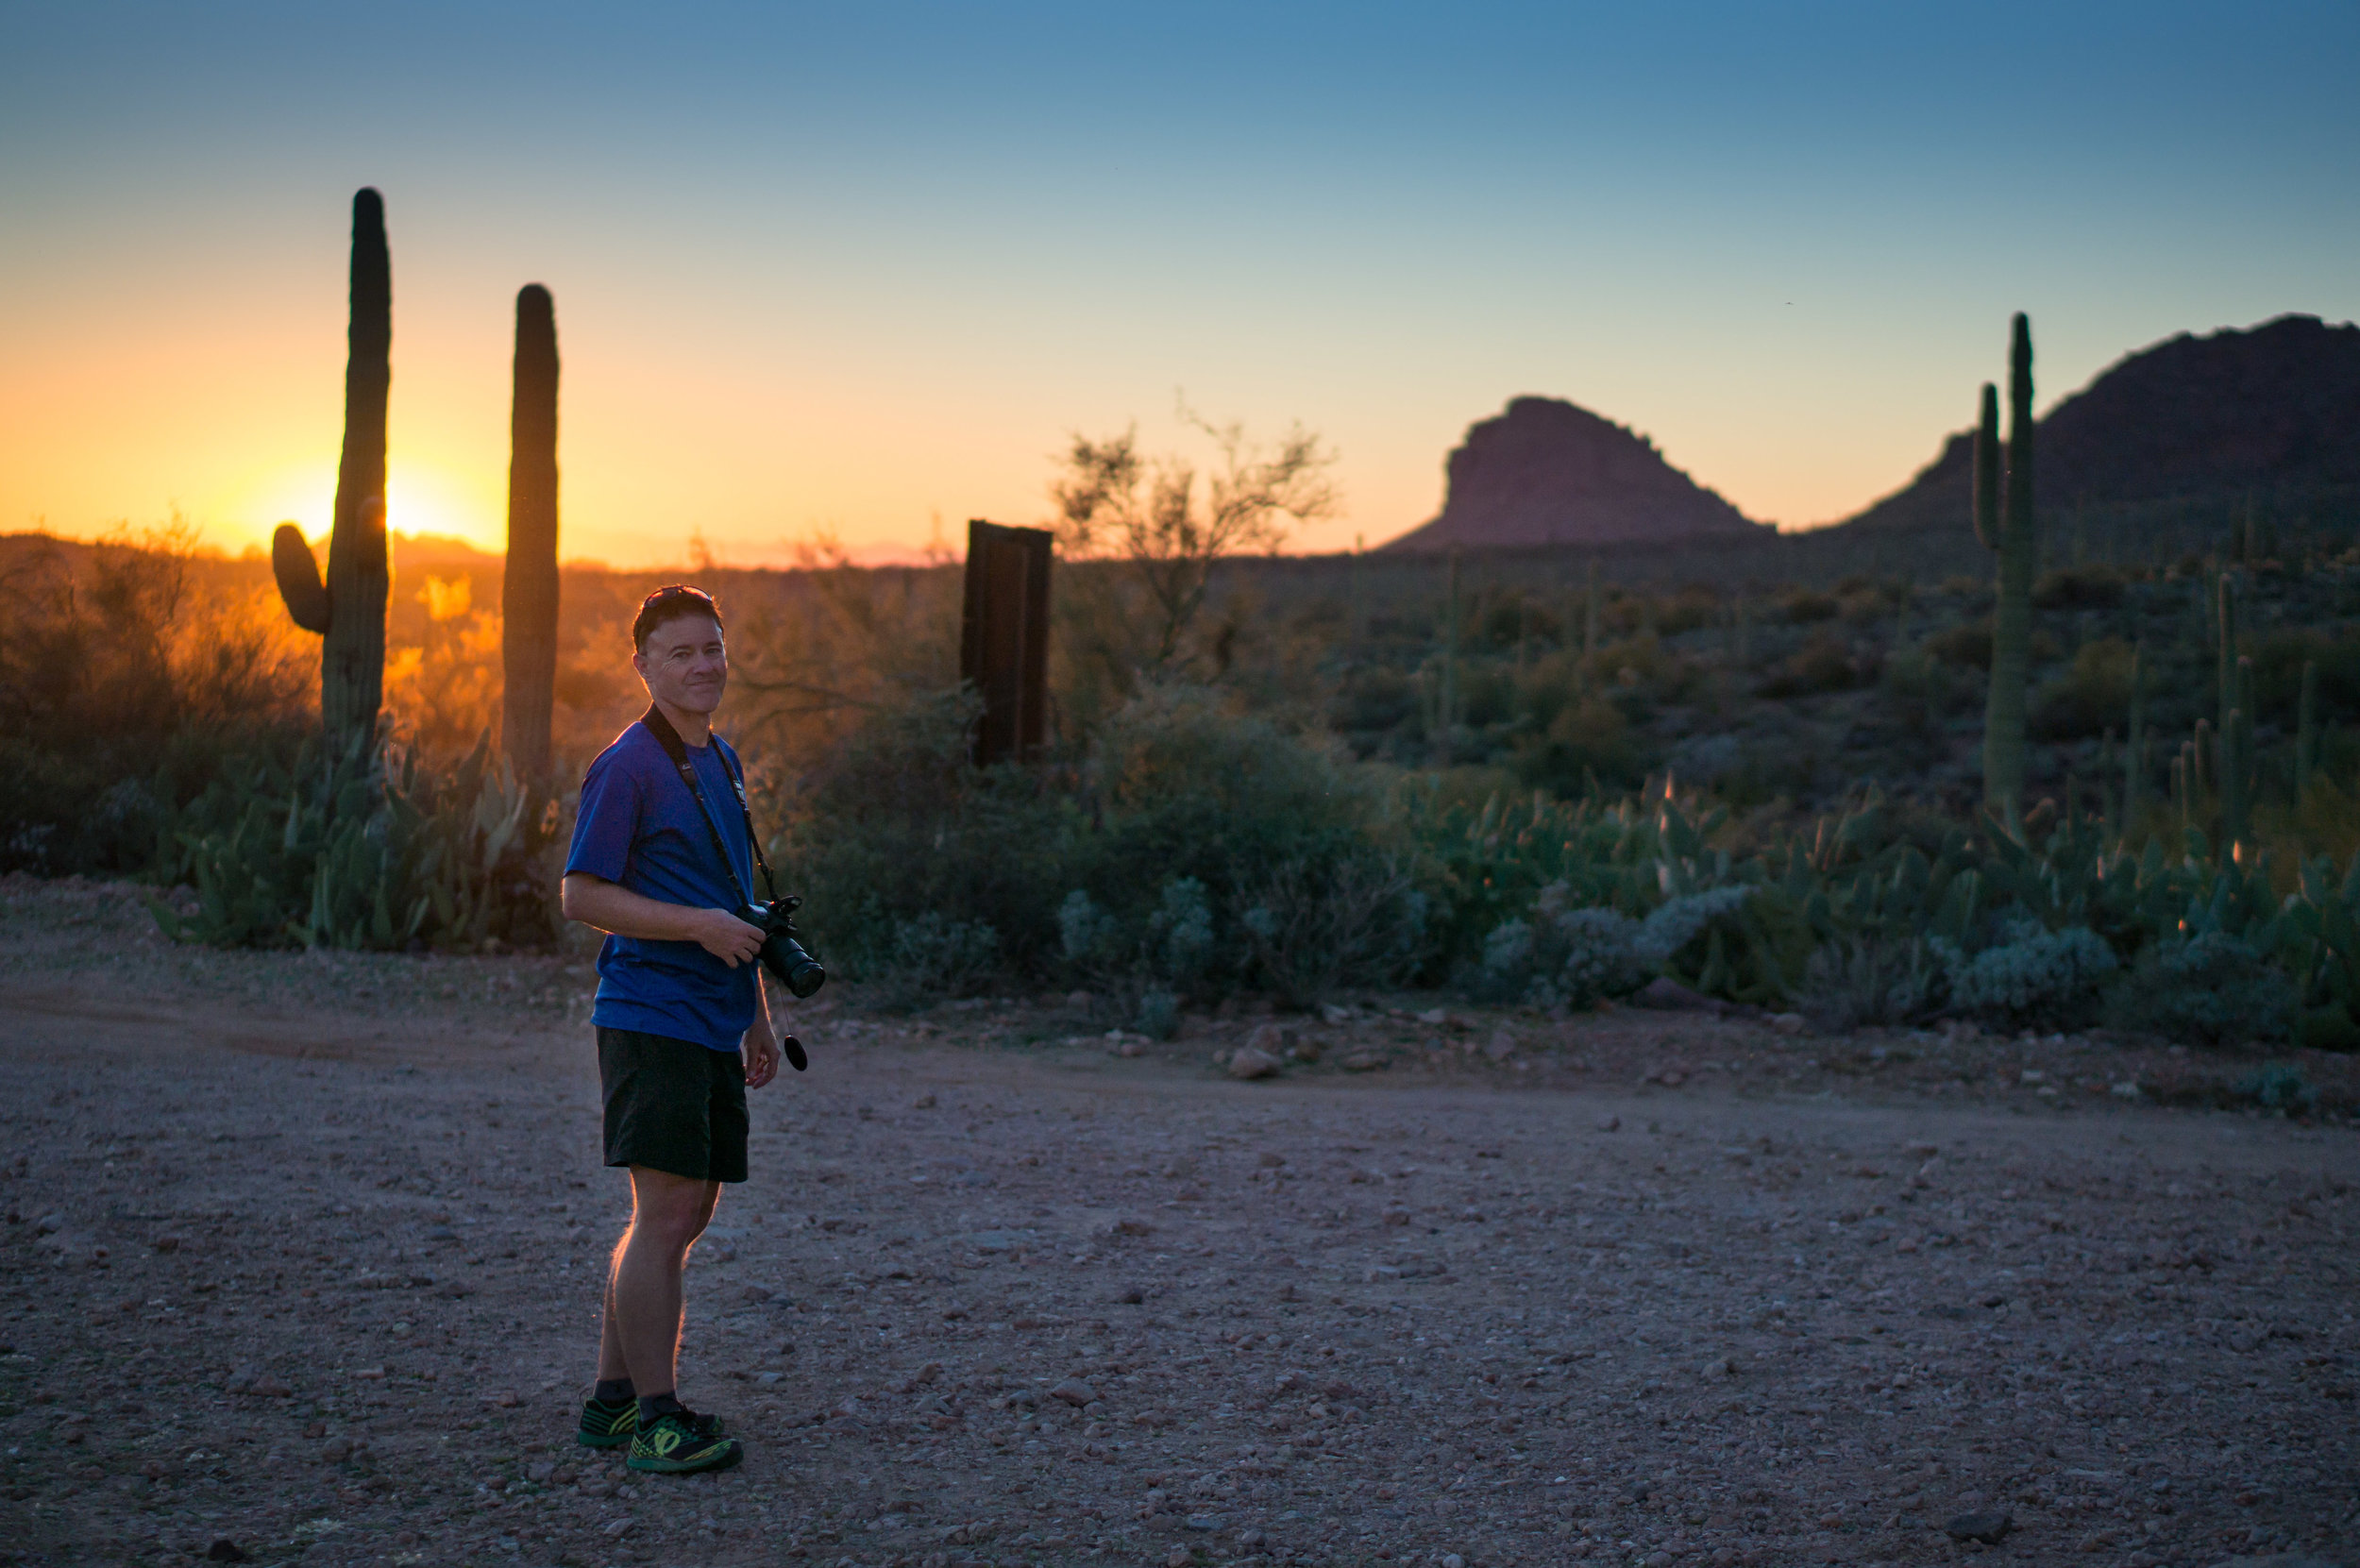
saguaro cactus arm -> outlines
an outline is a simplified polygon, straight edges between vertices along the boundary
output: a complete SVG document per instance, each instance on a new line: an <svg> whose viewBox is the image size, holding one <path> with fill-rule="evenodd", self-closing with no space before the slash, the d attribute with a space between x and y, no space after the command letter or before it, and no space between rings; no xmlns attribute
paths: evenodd
<svg viewBox="0 0 2360 1568"><path fill-rule="evenodd" d="M331 621L331 604L312 552L295 523L279 524L272 538L272 565L277 586L291 618L300 629L316 633L326 633Z"/></svg>

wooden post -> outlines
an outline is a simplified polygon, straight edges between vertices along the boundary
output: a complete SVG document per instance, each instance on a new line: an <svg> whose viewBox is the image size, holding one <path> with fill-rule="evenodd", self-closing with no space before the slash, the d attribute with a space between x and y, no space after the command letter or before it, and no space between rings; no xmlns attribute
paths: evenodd
<svg viewBox="0 0 2360 1568"><path fill-rule="evenodd" d="M982 694L985 707L974 741L973 759L977 766L1025 758L1045 744L1047 709L1046 680L1053 533L1043 530L1007 527L971 519L965 575L961 677Z"/></svg>

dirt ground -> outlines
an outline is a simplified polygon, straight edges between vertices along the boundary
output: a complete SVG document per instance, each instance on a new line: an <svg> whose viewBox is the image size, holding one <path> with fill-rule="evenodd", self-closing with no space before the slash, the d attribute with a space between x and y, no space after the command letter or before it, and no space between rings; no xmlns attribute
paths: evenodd
<svg viewBox="0 0 2360 1568"><path fill-rule="evenodd" d="M840 994L798 1015L814 1065L754 1096L753 1180L730 1193L692 1265L683 1395L746 1437L747 1463L724 1475L646 1479L570 1444L625 1183L601 1167L582 959L203 953L164 945L129 888L12 880L0 902L0 1562L1132 1564L1940 1563L1965 1558L2142 1565L2360 1559L2360 1155L2350 1062L2301 1059L2312 1118L2233 1106L2257 1064L2088 1040L1791 1034L1771 1021L1623 1009L1570 1020L1365 998L1347 1020L1198 1019L1172 1043L1115 1039L1058 1000L878 1017ZM1286 1026L1299 1058L1273 1079L1234 1081L1214 1055ZM1998 1545L1951 1539L1962 1514L2008 1516Z"/></svg>

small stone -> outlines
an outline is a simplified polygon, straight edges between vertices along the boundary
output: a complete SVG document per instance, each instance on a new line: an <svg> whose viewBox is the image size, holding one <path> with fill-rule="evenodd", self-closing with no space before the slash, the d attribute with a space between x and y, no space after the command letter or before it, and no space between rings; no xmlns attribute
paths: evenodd
<svg viewBox="0 0 2360 1568"><path fill-rule="evenodd" d="M1095 999L1092 993L1085 989L1078 989L1067 994L1064 1001L1068 1007L1079 1010L1086 1010L1093 1004Z"/></svg>
<svg viewBox="0 0 2360 1568"><path fill-rule="evenodd" d="M40 1236L46 1236L58 1233L63 1228L65 1221L61 1215L53 1213L38 1218L35 1226L35 1235Z"/></svg>
<svg viewBox="0 0 2360 1568"><path fill-rule="evenodd" d="M246 1391L257 1396L278 1398L291 1397L293 1391L287 1384L271 1374L261 1374L253 1379Z"/></svg>
<svg viewBox="0 0 2360 1568"><path fill-rule="evenodd" d="M1120 1290L1114 1298L1117 1303L1124 1305L1140 1305L1143 1301L1143 1292L1138 1286L1128 1286Z"/></svg>
<svg viewBox="0 0 2360 1568"><path fill-rule="evenodd" d="M1320 1011L1323 1021L1332 1025L1343 1024L1350 1021L1354 1016L1352 1008L1332 1003L1322 1004Z"/></svg>
<svg viewBox="0 0 2360 1568"><path fill-rule="evenodd" d="M548 1484L555 1475L556 1467L553 1461L535 1461L527 1468L527 1478L535 1484Z"/></svg>
<svg viewBox="0 0 2360 1568"><path fill-rule="evenodd" d="M1250 1046L1239 1049L1228 1059L1227 1070L1230 1076L1245 1080L1260 1079L1279 1073L1282 1064L1278 1057L1267 1052Z"/></svg>
<svg viewBox="0 0 2360 1568"><path fill-rule="evenodd" d="M1078 1377L1070 1377L1050 1388L1050 1395L1072 1407L1079 1408L1089 1405L1098 1399L1098 1394L1089 1383Z"/></svg>
<svg viewBox="0 0 2360 1568"><path fill-rule="evenodd" d="M1257 1164L1264 1169L1275 1169L1283 1166L1287 1163L1285 1155L1266 1150L1257 1156Z"/></svg>
<svg viewBox="0 0 2360 1568"><path fill-rule="evenodd" d="M913 1108L921 1109L928 1109L935 1108L937 1103L936 1095L931 1091L919 1095L913 1103Z"/></svg>
<svg viewBox="0 0 2360 1568"><path fill-rule="evenodd" d="M1448 1014L1446 1009L1438 1007L1417 1014L1418 1021L1437 1027L1448 1023Z"/></svg>
<svg viewBox="0 0 2360 1568"><path fill-rule="evenodd" d="M1650 1080L1667 1087L1678 1087L1687 1081L1687 1075L1683 1069L1676 1067L1668 1067L1655 1071Z"/></svg>
<svg viewBox="0 0 2360 1568"><path fill-rule="evenodd" d="M1802 1034L1807 1026L1807 1020L1801 1013L1780 1013L1769 1015L1766 1020L1772 1030L1779 1035L1794 1036Z"/></svg>
<svg viewBox="0 0 2360 1568"><path fill-rule="evenodd" d="M1409 1210L1405 1207L1395 1206L1385 1210L1381 1217L1383 1223L1389 1226L1406 1226L1409 1223L1411 1217Z"/></svg>
<svg viewBox="0 0 2360 1568"><path fill-rule="evenodd" d="M206 1560L219 1562L241 1562L248 1560L248 1554L229 1538L216 1538L204 1553Z"/></svg>
<svg viewBox="0 0 2360 1568"><path fill-rule="evenodd" d="M327 1441L320 1452L321 1461L325 1463L339 1463L345 1460L352 1451L352 1444L349 1439L342 1436Z"/></svg>
<svg viewBox="0 0 2360 1568"><path fill-rule="evenodd" d="M1143 1220L1126 1217L1116 1220L1110 1227L1110 1233L1119 1236L1142 1237L1153 1234L1155 1226Z"/></svg>
<svg viewBox="0 0 2360 1568"><path fill-rule="evenodd" d="M1610 1114L1598 1120L1595 1124L1597 1130L1609 1133L1617 1131L1621 1125L1619 1116Z"/></svg>
<svg viewBox="0 0 2360 1568"><path fill-rule="evenodd" d="M1511 1033L1505 1029L1495 1030L1482 1048L1483 1055L1494 1062L1503 1061L1514 1054L1517 1048L1517 1040Z"/></svg>
<svg viewBox="0 0 2360 1568"><path fill-rule="evenodd" d="M1635 1005L1651 1009L1679 1011L1718 1011L1718 1005L1714 1001L1666 977L1659 976L1630 999Z"/></svg>
<svg viewBox="0 0 2360 1568"><path fill-rule="evenodd" d="M1944 1525L1945 1532L1954 1540L1962 1542L1973 1541L1989 1545L1998 1545L2013 1529L2013 1514L2004 1510L1966 1513L1953 1517Z"/></svg>
<svg viewBox="0 0 2360 1568"><path fill-rule="evenodd" d="M1221 1521L1217 1515L1188 1515L1184 1522L1188 1529L1201 1531L1210 1531L1220 1528Z"/></svg>
<svg viewBox="0 0 2360 1568"><path fill-rule="evenodd" d="M153 1245L155 1250L160 1254L170 1254L177 1251L180 1245L180 1239L172 1235L164 1235L155 1239Z"/></svg>
<svg viewBox="0 0 2360 1568"><path fill-rule="evenodd" d="M1193 1555L1189 1548L1180 1545L1175 1545L1170 1549L1164 1560L1165 1568L1189 1568L1194 1560Z"/></svg>
<svg viewBox="0 0 2360 1568"><path fill-rule="evenodd" d="M773 1292L768 1289L760 1285L749 1284L741 1289L741 1299L750 1304L759 1304L767 1302L772 1298Z"/></svg>
<svg viewBox="0 0 2360 1568"><path fill-rule="evenodd" d="M1340 1065L1348 1071L1361 1072L1381 1070L1388 1066L1388 1057L1374 1051L1362 1050L1352 1053L1340 1058Z"/></svg>
<svg viewBox="0 0 2360 1568"><path fill-rule="evenodd" d="M1455 1553L1447 1553L1441 1560L1440 1568L1466 1568L1465 1560L1461 1555Z"/></svg>

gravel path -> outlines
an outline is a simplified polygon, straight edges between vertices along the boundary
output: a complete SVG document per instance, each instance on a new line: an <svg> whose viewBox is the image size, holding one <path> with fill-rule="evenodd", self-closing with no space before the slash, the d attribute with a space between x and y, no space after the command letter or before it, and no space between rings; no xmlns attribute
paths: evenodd
<svg viewBox="0 0 2360 1568"><path fill-rule="evenodd" d="M568 1444L624 1184L597 1165L595 1073L573 976L560 961L187 955L143 945L122 892L57 894L11 884L0 935L0 1562L483 1563L1922 1563L1968 1557L2195 1566L2288 1551L2342 1562L2358 1543L2360 1141L2351 1128L2141 1104L2103 1092L2061 1109L2021 1088L2015 1042L1983 1042L1981 1067L1913 1088L1825 1071L1849 1045L1704 1019L1366 1020L1329 1027L1329 1060L1263 1083L1231 1082L1209 1060L1250 1019L1127 1058L1034 1008L896 1020L812 1014L813 1071L755 1095L754 1180L731 1192L692 1267L684 1394L747 1436L749 1461L728 1475L644 1480ZM1960 1514L2008 1516L1997 1547L1950 1539ZM1344 1047L1396 1053L1388 1071L1336 1071Z"/></svg>

